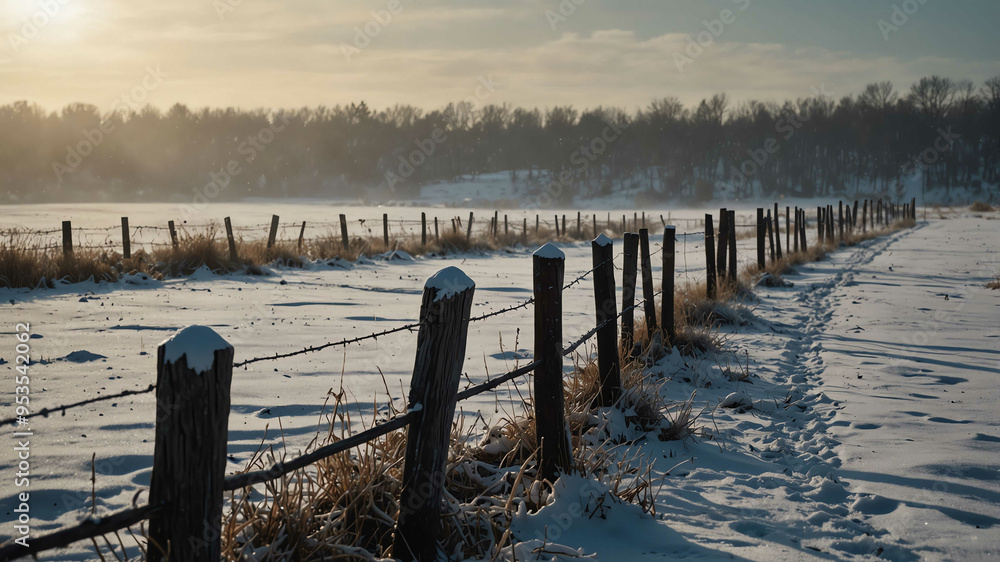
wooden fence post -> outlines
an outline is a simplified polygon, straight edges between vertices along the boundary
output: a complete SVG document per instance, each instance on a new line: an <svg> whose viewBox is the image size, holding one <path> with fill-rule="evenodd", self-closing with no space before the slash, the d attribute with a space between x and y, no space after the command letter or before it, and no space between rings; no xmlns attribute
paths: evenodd
<svg viewBox="0 0 1000 562"><path fill-rule="evenodd" d="M817 206L817 239L819 244L823 244L825 229L823 223L823 216L824 212L823 207Z"/></svg>
<svg viewBox="0 0 1000 562"><path fill-rule="evenodd" d="M536 214L535 234L537 236L539 232L540 224L540 218L538 214Z"/></svg>
<svg viewBox="0 0 1000 562"><path fill-rule="evenodd" d="M553 244L547 243L533 253L534 339L534 359L542 363L534 369L534 385L535 427L540 451L539 470L542 477L553 483L560 474L569 472L572 467L570 439L564 409L562 335L562 288L564 280L565 254Z"/></svg>
<svg viewBox="0 0 1000 562"><path fill-rule="evenodd" d="M384 245L388 250L389 242L389 234L388 217L387 213L383 213L383 239ZM453 231L455 227L454 219L452 222L453 226Z"/></svg>
<svg viewBox="0 0 1000 562"><path fill-rule="evenodd" d="M272 215L270 227L267 242L267 249L271 249L275 245L276 238L279 222L279 215Z"/></svg>
<svg viewBox="0 0 1000 562"><path fill-rule="evenodd" d="M70 255L73 253L72 232L71 221L62 221L62 249L64 255Z"/></svg>
<svg viewBox="0 0 1000 562"><path fill-rule="evenodd" d="M716 285L717 281L716 276L716 268L714 238L714 232L713 217L711 213L707 213L704 220L705 226L704 234L707 272L706 282L707 294L707 298L711 300L716 299Z"/></svg>
<svg viewBox="0 0 1000 562"><path fill-rule="evenodd" d="M564 213L562 216L562 220L561 231L564 237L565 236L566 236L567 231L566 226L566 216Z"/></svg>
<svg viewBox="0 0 1000 562"><path fill-rule="evenodd" d="M764 208L757 208L757 260L757 264L758 270L763 270L766 266L766 226L764 222Z"/></svg>
<svg viewBox="0 0 1000 562"><path fill-rule="evenodd" d="M728 217L728 253L729 262L728 271L728 279L735 284L737 280L738 268L738 261L736 241L736 223L735 210L728 210Z"/></svg>
<svg viewBox="0 0 1000 562"><path fill-rule="evenodd" d="M421 323L418 334L416 355L407 408L412 411L419 408L417 416L408 427L398 519L394 535L392 557L406 561L412 560L427 561L437 560L437 538L440 525L442 488L445 482L450 435L456 404L456 397L465 355L468 329L475 285L459 268L447 267L428 278L425 284L419 316Z"/></svg>
<svg viewBox="0 0 1000 562"><path fill-rule="evenodd" d="M527 219L525 216L523 219L522 235L521 236L522 244L526 244L527 242L527 231L528 233Z"/></svg>
<svg viewBox="0 0 1000 562"><path fill-rule="evenodd" d="M676 333L674 312L675 272L675 238L676 230L674 225L664 227L664 233L662 245L662 277L661 320L660 324L665 333L664 347L669 350L676 339Z"/></svg>
<svg viewBox="0 0 1000 562"><path fill-rule="evenodd" d="M171 240L172 249L177 250L179 246L179 244L175 226L175 222L171 220L172 221L168 221L168 228Z"/></svg>
<svg viewBox="0 0 1000 562"><path fill-rule="evenodd" d="M505 227L504 230L505 236L509 234L508 217L507 213L504 216L504 223Z"/></svg>
<svg viewBox="0 0 1000 562"><path fill-rule="evenodd" d="M347 225L346 214L340 214L339 218L341 234L342 248L346 251L349 247L349 239Z"/></svg>
<svg viewBox="0 0 1000 562"><path fill-rule="evenodd" d="M148 558L152 562L164 561L168 551L172 560L198 561L218 561L221 557L221 523L234 348L209 327L189 326L180 330L158 347L154 458L149 493L149 504L161 508L150 516Z"/></svg>
<svg viewBox="0 0 1000 562"><path fill-rule="evenodd" d="M596 214L595 212L592 216L593 232L593 236L596 238L598 234L598 230L597 223Z"/></svg>
<svg viewBox="0 0 1000 562"><path fill-rule="evenodd" d="M560 230L559 219L558 214L554 215L554 216L556 235L557 238L561 235Z"/></svg>
<svg viewBox="0 0 1000 562"><path fill-rule="evenodd" d="M766 217L767 231L770 244L770 255L771 261L773 264L776 260L775 242L774 231L773 227L774 221L769 208Z"/></svg>
<svg viewBox="0 0 1000 562"><path fill-rule="evenodd" d="M838 205L839 212L838 229L838 241L843 243L845 231L844 219L845 221L844 209L844 205L842 199Z"/></svg>
<svg viewBox="0 0 1000 562"><path fill-rule="evenodd" d="M130 259L131 257L129 222L128 217L121 217L122 233L123 259Z"/></svg>
<svg viewBox="0 0 1000 562"><path fill-rule="evenodd" d="M826 239L828 242L831 241L836 245L835 234L835 228L836 218L835 218L832 204L827 206L826 219L827 217L826 224L827 231L826 234Z"/></svg>
<svg viewBox="0 0 1000 562"><path fill-rule="evenodd" d="M805 209L800 209L800 217L801 219L799 227L801 235L801 249L804 253L808 251L807 236L807 218Z"/></svg>
<svg viewBox="0 0 1000 562"><path fill-rule="evenodd" d="M620 366L617 335L617 309L615 295L613 252L613 244L611 239L602 234L592 241L594 272L595 301L597 314L597 333L599 378L602 389L598 398L600 406L612 406L619 398L621 389L620 376Z"/></svg>
<svg viewBox="0 0 1000 562"><path fill-rule="evenodd" d="M780 220L779 207L776 201L774 205L773 226L776 245L776 254L779 261L783 255L780 236Z"/></svg>
<svg viewBox="0 0 1000 562"><path fill-rule="evenodd" d="M868 200L864 198L862 209L862 220L861 225L862 233L867 233L867 226L868 204Z"/></svg>
<svg viewBox="0 0 1000 562"><path fill-rule="evenodd" d="M577 221L577 234L576 234L578 238L582 237L582 214L579 210L578 212Z"/></svg>
<svg viewBox="0 0 1000 562"><path fill-rule="evenodd" d="M911 198L910 208L911 214L910 218L915 221L917 219L916 218L915 196Z"/></svg>
<svg viewBox="0 0 1000 562"><path fill-rule="evenodd" d="M435 241L439 241L439 230L438 217L434 216L434 229Z"/></svg>
<svg viewBox="0 0 1000 562"><path fill-rule="evenodd" d="M498 221L499 217L498 210L495 210L493 220L493 229L492 233L494 238L498 235Z"/></svg>
<svg viewBox="0 0 1000 562"><path fill-rule="evenodd" d="M427 241L427 226L426 213L421 211L421 245L426 245Z"/></svg>
<svg viewBox="0 0 1000 562"><path fill-rule="evenodd" d="M298 251L301 251L303 243L304 237L304 233L306 226L306 221L303 221L300 230L300 234L299 232L297 247Z"/></svg>
<svg viewBox="0 0 1000 562"><path fill-rule="evenodd" d="M799 225L800 215L799 217L800 211L797 205L794 210L794 222L791 226L791 230L794 231L794 248L793 253L799 253L799 236L800 232Z"/></svg>
<svg viewBox="0 0 1000 562"><path fill-rule="evenodd" d="M238 257L231 219L230 217L225 217L224 221L226 230L230 261L234 262L238 261Z"/></svg>
<svg viewBox="0 0 1000 562"><path fill-rule="evenodd" d="M851 221L851 227L852 231L856 230L857 226L857 222L858 208L859 203L858 200L855 200L853 206Z"/></svg>
<svg viewBox="0 0 1000 562"><path fill-rule="evenodd" d="M641 228L646 228L646 223L645 212L642 212L641 215Z"/></svg>
<svg viewBox="0 0 1000 562"><path fill-rule="evenodd" d="M648 229L643 228L639 229L640 251L641 267L644 303L644 312L648 336L651 341L658 330L657 319L655 312L655 295L651 263L651 257L648 233Z"/></svg>
<svg viewBox="0 0 1000 562"><path fill-rule="evenodd" d="M633 233L624 233L624 240L623 269L622 278L622 346L626 354L631 354L633 349L634 335L634 317L635 291L637 275L639 247L639 234ZM643 286L644 290L646 284L644 280Z"/></svg>
<svg viewBox="0 0 1000 562"><path fill-rule="evenodd" d="M790 217L790 210L789 206L786 206L786 234L785 249L787 253L791 253L791 247L792 245L790 237L792 232L792 225Z"/></svg>
<svg viewBox="0 0 1000 562"><path fill-rule="evenodd" d="M471 235L473 226L474 216L473 212L470 211L469 218L469 220L467 228L467 241L471 241Z"/></svg>
<svg viewBox="0 0 1000 562"><path fill-rule="evenodd" d="M727 209L723 208L720 211L718 234L718 250L716 255L717 263L717 276L720 281L726 278L727 260L726 252L729 239L728 234L728 229L729 225Z"/></svg>

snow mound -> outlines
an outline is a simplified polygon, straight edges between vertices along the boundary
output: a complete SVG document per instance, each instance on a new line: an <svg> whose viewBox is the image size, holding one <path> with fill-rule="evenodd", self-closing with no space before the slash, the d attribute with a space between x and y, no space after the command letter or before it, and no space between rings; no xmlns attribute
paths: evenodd
<svg viewBox="0 0 1000 562"><path fill-rule="evenodd" d="M414 257L407 252L403 250L393 250L393 251L384 253L380 255L381 258L390 261L414 261Z"/></svg>
<svg viewBox="0 0 1000 562"><path fill-rule="evenodd" d="M739 408L748 409L753 407L753 402L750 396L743 390L739 391L733 392L728 395L720 402L719 406L725 408Z"/></svg>
<svg viewBox="0 0 1000 562"><path fill-rule="evenodd" d="M98 354L85 350L79 350L70 353L61 359L62 360L77 363L83 363L95 361L102 359L106 359L106 356Z"/></svg>

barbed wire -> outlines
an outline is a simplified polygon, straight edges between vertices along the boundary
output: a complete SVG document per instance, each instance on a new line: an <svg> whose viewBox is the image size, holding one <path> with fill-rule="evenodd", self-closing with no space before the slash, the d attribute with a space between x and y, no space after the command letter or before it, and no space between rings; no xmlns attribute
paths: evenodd
<svg viewBox="0 0 1000 562"><path fill-rule="evenodd" d="M61 412L64 417L66 410L98 402L124 397L145 394L154 391L157 385L151 384L144 390L128 390L117 394L104 396L85 400L79 402L68 404L53 408L44 408L41 410L25 416L17 416L0 421L0 426L18 422L40 416L47 417L54 412Z"/></svg>
<svg viewBox="0 0 1000 562"><path fill-rule="evenodd" d="M329 342L321 345L308 347L298 351L281 354L277 353L272 356L266 356L256 357L234 364L234 368L244 367L257 362L282 359L299 355L316 352L332 347L339 346L343 346L396 333L403 331L409 331L422 325L422 323L418 322L363 336L341 340L336 342Z"/></svg>
<svg viewBox="0 0 1000 562"><path fill-rule="evenodd" d="M38 537L32 537L28 546L13 543L0 547L0 560L11 560L34 555L41 552L64 547L78 541L89 539L116 532L148 519L154 512L163 509L164 505L153 506L148 504L141 507L135 507L106 516L98 518L89 517L81 523L69 528L63 529Z"/></svg>

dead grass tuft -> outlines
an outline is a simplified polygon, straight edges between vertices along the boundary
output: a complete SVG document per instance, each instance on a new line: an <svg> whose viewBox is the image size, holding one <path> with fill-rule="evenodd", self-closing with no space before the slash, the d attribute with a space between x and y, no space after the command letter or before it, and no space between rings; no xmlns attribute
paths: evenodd
<svg viewBox="0 0 1000 562"><path fill-rule="evenodd" d="M976 212L993 212L996 210L990 204L982 201L976 201L969 206L969 211Z"/></svg>

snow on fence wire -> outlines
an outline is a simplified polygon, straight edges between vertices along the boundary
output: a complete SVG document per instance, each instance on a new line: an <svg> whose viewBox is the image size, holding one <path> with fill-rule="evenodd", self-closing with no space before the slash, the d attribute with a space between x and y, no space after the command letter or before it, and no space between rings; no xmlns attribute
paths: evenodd
<svg viewBox="0 0 1000 562"><path fill-rule="evenodd" d="M551 480L572 466L563 401L563 359L596 334L600 406L611 406L621 397L618 321L623 323L622 343L631 344L634 310L643 306L650 338L660 337L667 344L675 338L673 306L662 306L658 327L653 299L660 294L666 304L674 301L675 227L664 226L662 290L653 293L647 229L625 237L623 299L619 313L615 296L613 241L601 233L592 242L594 268L564 285L565 254L550 243L533 253L533 298L523 303L474 318L470 316L475 284L459 268L447 267L428 279L425 285L418 322L376 334L233 364L234 348L208 327L189 326L158 347L157 383L145 390L92 399L49 411L58 411L115 397L156 391L157 409L153 465L148 503L34 539L28 549L16 544L0 545L0 561L34 554L120 530L145 520L149 520L148 559L163 560L169 550L171 560L219 560L221 546L220 528L224 493L273 480L406 426L408 432L400 506L393 543L393 556L405 560L429 560L435 557L447 446L457 402L493 389L514 378L532 373L540 475ZM280 359L418 327L416 359L405 413L355 435L262 470L224 476L232 368L258 361ZM534 361L462 392L459 387L469 323L533 305L534 309ZM735 277L736 252L734 212L720 210L719 253L715 253L713 215L705 214L705 247L708 269L707 296L714 299L717 282ZM562 292L593 272L597 325L567 346L562 348ZM841 238L857 228L857 203L834 216L832 205L817 210L819 240L833 241L834 222ZM887 226L900 219L915 219L914 205L866 204L862 209L862 232L869 224ZM765 269L764 234L770 241L772 262L779 258L780 234L776 203L774 216L757 209L758 268ZM795 248L806 250L805 211L796 209L795 227L790 227L790 210L786 209L786 237L795 231ZM640 263L645 297L638 303L633 302Z"/></svg>

